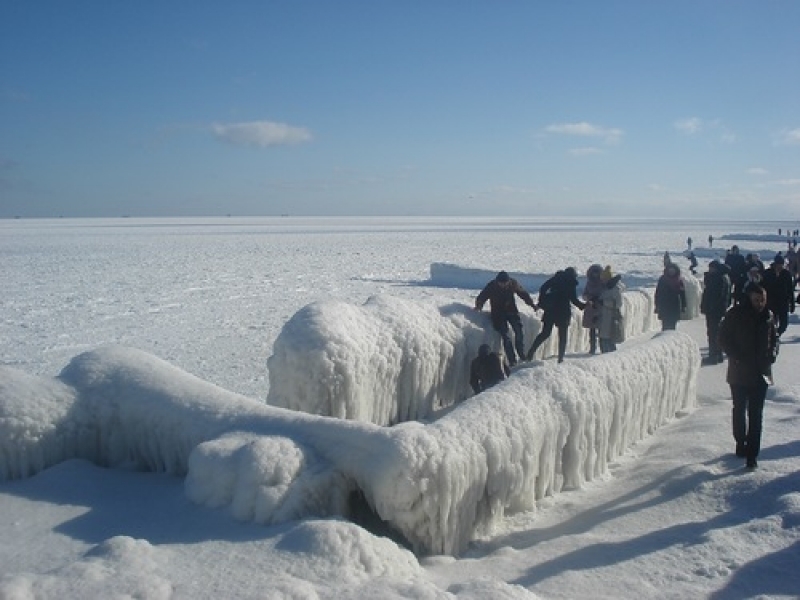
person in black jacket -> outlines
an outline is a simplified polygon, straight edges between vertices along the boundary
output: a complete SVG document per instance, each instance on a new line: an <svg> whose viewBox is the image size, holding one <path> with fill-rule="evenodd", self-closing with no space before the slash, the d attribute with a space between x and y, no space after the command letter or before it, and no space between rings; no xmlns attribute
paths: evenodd
<svg viewBox="0 0 800 600"><path fill-rule="evenodd" d="M730 271L729 275L732 285L732 295L735 303L741 302L744 298L743 288L747 280L747 266L745 257L741 255L738 245L733 245L727 254L725 260L725 264L729 267Z"/></svg>
<svg viewBox="0 0 800 600"><path fill-rule="evenodd" d="M727 380L730 386L733 401L732 418L732 427L737 456L746 458L748 469L756 469L761 442L764 403L768 386L772 381L772 365L777 357L778 347L777 336L772 313L766 308L768 296L766 291L756 283L749 287L745 300L728 311L721 322L718 339L721 348L728 357Z"/></svg>
<svg viewBox="0 0 800 600"><path fill-rule="evenodd" d="M542 285L539 291L538 305L544 312L542 320L543 327L527 354L527 360L532 360L535 352L544 341L548 339L555 325L558 330L558 363L563 362L568 338L568 330L572 312L571 304L583 310L586 305L578 299L576 289L578 284L576 271L572 266L559 271Z"/></svg>
<svg viewBox="0 0 800 600"><path fill-rule="evenodd" d="M786 330L788 325L788 313L795 313L794 281L789 272L784 268L785 260L782 254L777 254L770 268L764 271L762 282L762 287L767 291L767 306L773 313L777 322L777 333L780 337Z"/></svg>
<svg viewBox="0 0 800 600"><path fill-rule="evenodd" d="M671 263L664 269L664 273L658 280L654 297L655 305L655 311L662 323L662 330L676 330L677 323L686 307L686 297L684 283L678 265Z"/></svg>
<svg viewBox="0 0 800 600"><path fill-rule="evenodd" d="M723 357L717 341L720 322L728 309L731 301L731 284L728 274L728 267L717 260L713 260L709 265L708 271L704 276L704 287L701 298L700 311L705 315L709 352L707 357L703 359L703 364L712 365L723 362Z"/></svg>
<svg viewBox="0 0 800 600"><path fill-rule="evenodd" d="M475 394L478 394L495 385L509 376L510 372L508 365L496 352L492 352L489 344L482 344L479 348L478 356L471 362L470 377L470 384Z"/></svg>
<svg viewBox="0 0 800 600"><path fill-rule="evenodd" d="M521 360L524 356L524 348L523 329L518 309L515 300L515 296L519 296L525 303L535 309L537 308L530 295L519 283L516 279L510 277L507 272L502 271L497 274L496 278L488 283L476 298L475 309L480 311L486 302L490 301L490 311L493 328L500 333L508 363L513 366L517 362L515 351ZM514 340L512 341L509 334L509 324L514 333Z"/></svg>

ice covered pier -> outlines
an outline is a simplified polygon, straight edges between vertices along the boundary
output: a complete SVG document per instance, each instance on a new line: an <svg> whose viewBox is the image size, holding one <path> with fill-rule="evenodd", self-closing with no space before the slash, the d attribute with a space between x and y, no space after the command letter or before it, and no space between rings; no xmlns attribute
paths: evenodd
<svg viewBox="0 0 800 600"><path fill-rule="evenodd" d="M0 478L24 478L59 462L77 457L111 467L132 466L184 476L186 493L194 501L210 507L225 507L237 518L272 524L305 517L346 515L352 493L361 493L375 513L405 538L418 553L459 553L476 536L510 513L533 509L537 499L579 486L606 471L608 463L670 419L694 407L700 359L698 346L686 335L671 331L610 355L570 359L563 364L535 362L518 369L511 378L479 396L467 398L431 422L406 420L392 427L277 407L218 388L144 352L122 347L105 347L75 357L56 378L35 377L10 367L0 367ZM366 308L345 305L308 307L289 322L281 335L294 350L276 348L275 360L287 374L302 379L301 348L305 348L305 379L310 395L326 388L313 366L315 348L321 364L328 360L330 390L360 378L373 387L373 398L365 391L349 404L378 404L382 418L419 415L435 405L430 390L449 390L456 399L465 384L462 364L471 358L469 351L491 335L484 316L459 309L407 303L377 297ZM403 387L402 394L417 401L374 402L379 395L392 396L387 386ZM373 324L364 324L364 312L372 312Z"/></svg>

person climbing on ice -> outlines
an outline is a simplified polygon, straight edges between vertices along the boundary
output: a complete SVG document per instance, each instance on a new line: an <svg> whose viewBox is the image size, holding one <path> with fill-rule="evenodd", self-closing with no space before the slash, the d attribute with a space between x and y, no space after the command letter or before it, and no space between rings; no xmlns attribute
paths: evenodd
<svg viewBox="0 0 800 600"><path fill-rule="evenodd" d="M514 297L519 296L525 303L536 310L536 305L530 295L516 279L510 277L506 271L500 271L495 278L488 283L476 298L475 309L481 311L486 302L490 302L490 314L493 327L501 336L505 354L510 365L515 366L518 356L520 361L525 359L523 329L518 308ZM513 331L514 337L513 342L509 333L509 324Z"/></svg>

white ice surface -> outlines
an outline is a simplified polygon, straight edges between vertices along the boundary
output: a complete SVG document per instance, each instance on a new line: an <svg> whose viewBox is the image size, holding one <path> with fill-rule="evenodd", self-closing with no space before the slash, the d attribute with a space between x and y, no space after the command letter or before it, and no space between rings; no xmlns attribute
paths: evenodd
<svg viewBox="0 0 800 600"><path fill-rule="evenodd" d="M797 432L800 424L800 388L796 380L798 321L793 315L776 368L776 384L768 394L760 470L748 475L731 455L729 395L722 366L701 369L697 379L699 407L683 418L672 420L609 463L605 475L536 502L535 510L519 512L497 522L457 559L438 555L420 561L391 541L337 519L295 521L269 526L231 519L229 506L214 510L189 501L182 478L123 469L104 469L81 460L67 460L31 476L0 483L0 509L5 519L0 544L0 598L364 598L702 598L797 598L800 527ZM258 398L265 389L264 361L283 324L308 301L337 297L358 306L378 291L411 299L452 300L468 305L474 293L426 285L430 260L463 261L464 256L481 256L481 268L547 273L570 262L580 268L593 262L610 263L626 277L655 278L665 247L676 257L688 233L700 241L711 231L724 252L721 231L758 230L758 224L679 224L666 230L580 235L582 250L571 233L507 230L498 235L478 228L456 231L438 224L422 235L411 226L375 228L373 222L332 238L327 223L279 234L268 258L262 224L238 223L157 226L124 220L108 228L91 223L9 223L0 238L5 270L2 361L22 377L2 377L4 393L14 385L30 419L24 435L52 440L41 417L74 400L72 389L51 378L75 355L110 342L134 344L206 379ZM264 464L253 470L240 460L245 477L261 468L280 497L305 444L278 442L264 430L267 452L286 458L287 470ZM277 272L307 274L297 286L274 283L281 295L263 295L264 280L248 259ZM702 347L706 343L703 320L698 318L678 325ZM209 440L235 439L248 446L253 427ZM565 367L592 360L570 352ZM293 257L288 267L274 262L279 254ZM261 453L257 446L245 450L257 464ZM632 348L650 338L646 335L623 345ZM209 285L190 288L204 273ZM547 360L528 369L557 367ZM517 260L527 254L535 266ZM363 431L367 425L341 423ZM142 264L135 276L126 269Z"/></svg>

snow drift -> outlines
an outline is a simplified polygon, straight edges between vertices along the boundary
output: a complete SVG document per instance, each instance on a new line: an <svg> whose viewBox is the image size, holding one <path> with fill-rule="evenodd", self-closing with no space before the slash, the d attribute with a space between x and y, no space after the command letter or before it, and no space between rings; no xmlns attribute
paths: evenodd
<svg viewBox="0 0 800 600"><path fill-rule="evenodd" d="M409 422L390 428L276 408L216 387L139 350L109 346L75 357L56 379L33 377L9 367L0 367L0 476L4 479L24 477L69 458L83 458L109 467L141 468L186 476L186 494L195 501L211 507L227 507L235 517L268 524L315 515L347 514L350 496L358 491L381 519L400 533L418 553L459 553L476 534L489 529L506 514L534 508L537 499L579 485L603 473L612 459L666 421L693 406L700 359L698 347L688 336L672 331L630 349L607 355L555 364L527 365L492 390L466 401L432 424Z"/></svg>

